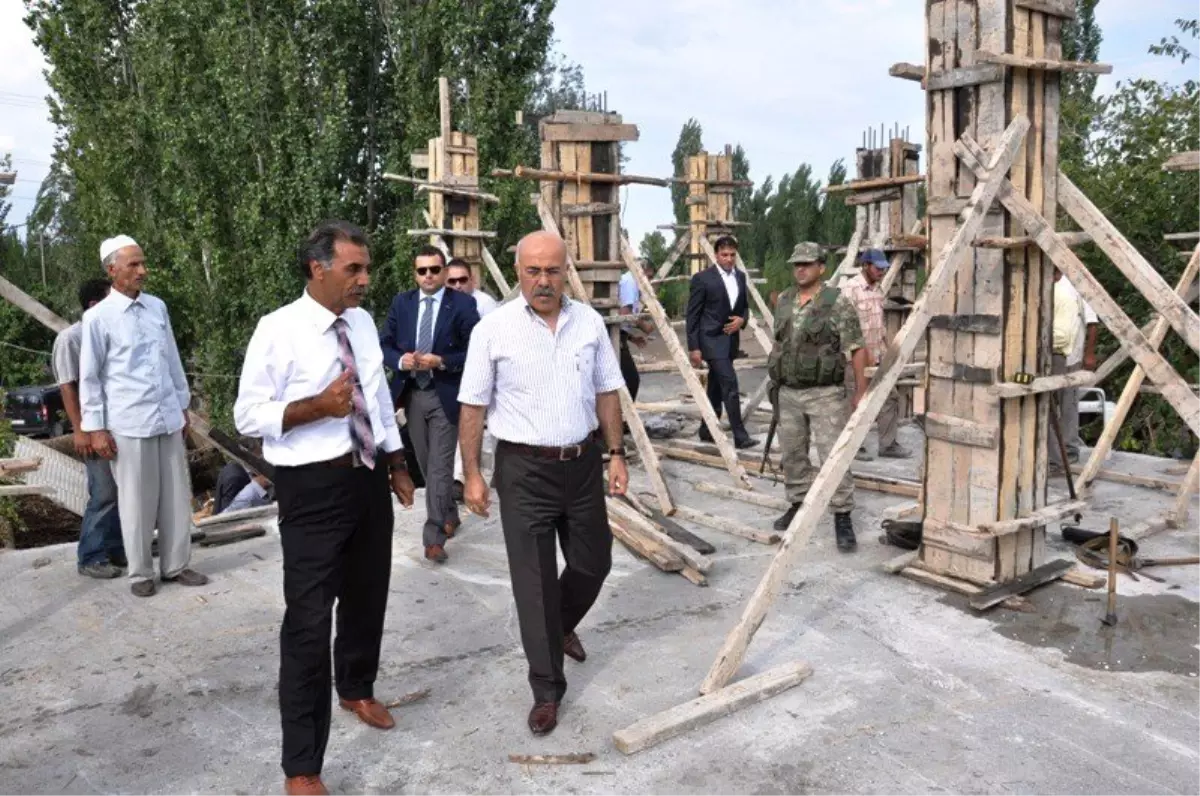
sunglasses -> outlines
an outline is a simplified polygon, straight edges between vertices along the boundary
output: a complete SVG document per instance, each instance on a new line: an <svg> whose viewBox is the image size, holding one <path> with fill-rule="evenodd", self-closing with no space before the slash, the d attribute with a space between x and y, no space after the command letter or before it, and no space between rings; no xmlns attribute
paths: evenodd
<svg viewBox="0 0 1200 796"><path fill-rule="evenodd" d="M419 267L415 268L417 275L422 276L429 274L436 275L440 274L443 269L443 267L439 265L434 266Z"/></svg>
<svg viewBox="0 0 1200 796"><path fill-rule="evenodd" d="M469 277L461 277L457 278L449 278L446 280L447 284L451 286L464 285L469 282Z"/></svg>

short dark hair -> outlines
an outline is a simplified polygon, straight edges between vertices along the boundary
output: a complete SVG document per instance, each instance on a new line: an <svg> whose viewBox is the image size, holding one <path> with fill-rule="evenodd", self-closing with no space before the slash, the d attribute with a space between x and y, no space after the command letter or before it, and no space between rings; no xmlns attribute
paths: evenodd
<svg viewBox="0 0 1200 796"><path fill-rule="evenodd" d="M452 267L460 267L470 271L470 265L462 257L452 257L446 264L446 268L448 269Z"/></svg>
<svg viewBox="0 0 1200 796"><path fill-rule="evenodd" d="M317 261L327 269L332 267L334 245L338 240L365 247L369 247L369 241L365 232L359 227L349 222L340 220L325 220L318 224L299 246L297 259L298 269L306 280L310 280L312 275L309 265L312 261Z"/></svg>
<svg viewBox="0 0 1200 796"><path fill-rule="evenodd" d="M730 235L722 235L714 242L714 252L718 252L723 248L729 248L738 251L738 244L736 238Z"/></svg>
<svg viewBox="0 0 1200 796"><path fill-rule="evenodd" d="M440 248L430 244L426 244L419 248L414 257L414 262L417 257L427 257L434 256L438 257L443 267L447 265L445 254Z"/></svg>
<svg viewBox="0 0 1200 796"><path fill-rule="evenodd" d="M94 278L86 281L81 284L78 291L78 298L82 309L86 311L91 304L101 301L107 296L112 285L108 279L100 278Z"/></svg>

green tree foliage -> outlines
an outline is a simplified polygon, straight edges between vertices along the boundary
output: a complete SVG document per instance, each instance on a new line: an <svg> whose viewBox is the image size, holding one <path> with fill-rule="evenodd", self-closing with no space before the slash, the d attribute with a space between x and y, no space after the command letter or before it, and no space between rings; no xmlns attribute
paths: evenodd
<svg viewBox="0 0 1200 796"><path fill-rule="evenodd" d="M1098 76L1092 73L1076 72L1064 72L1061 79L1059 163L1065 169L1081 164L1084 150L1093 130L1093 123L1097 110L1094 94ZM1094 62L1098 60L1102 35L1095 18L1095 11L1098 0L1076 0L1076 13L1074 18L1066 21L1062 28L1063 59L1071 61Z"/></svg>
<svg viewBox="0 0 1200 796"><path fill-rule="evenodd" d="M381 182L383 171L409 172L409 155L438 133L436 80L440 74L452 78L455 126L478 136L481 164L536 162L536 133L514 124L515 114L579 88L580 75L547 70L553 0L430 0L420 3L379 0L253 0L237 3L215 0L26 0L27 21L50 66L51 116L59 131L52 171L32 221L75 267L61 281L68 288L95 272L99 240L122 231L141 241L152 266L149 289L168 301L182 349L198 389L212 400L215 420L227 422L244 346L258 316L294 298L302 284L293 264L297 240L321 218L342 217L364 226L373 235L374 283L368 300L378 311L408 280L413 243L404 230L424 224L411 187ZM507 180L494 186L503 202L485 209L483 224L500 232L494 251L499 255L536 221L526 199L529 185Z"/></svg>
<svg viewBox="0 0 1200 796"><path fill-rule="evenodd" d="M688 157L703 151L702 128L697 119L689 118L682 127L678 141L672 153L673 174L677 177L687 177L686 162ZM671 186L672 203L676 224L684 224L688 223L688 212L686 201L688 194L688 185L681 183L676 183Z"/></svg>

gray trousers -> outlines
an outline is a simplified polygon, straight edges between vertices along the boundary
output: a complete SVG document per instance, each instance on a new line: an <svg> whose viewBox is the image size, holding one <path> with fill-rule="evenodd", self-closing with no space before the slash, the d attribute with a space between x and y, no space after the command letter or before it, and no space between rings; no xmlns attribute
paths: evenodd
<svg viewBox="0 0 1200 796"><path fill-rule="evenodd" d="M895 443L897 438L899 421L899 393L895 387L889 393L876 419L878 430L878 450L882 451ZM853 367L848 362L845 372L845 385L847 401L853 396L856 387Z"/></svg>
<svg viewBox="0 0 1200 796"><path fill-rule="evenodd" d="M1056 396L1062 433L1068 456L1072 463L1078 460L1082 443L1079 433L1079 395L1078 388L1068 388L1057 391ZM1052 375L1064 375L1079 369L1079 365L1067 366L1065 356L1055 353L1052 357ZM1047 436L1049 445L1048 460L1051 465L1062 466L1059 446L1052 430L1048 430Z"/></svg>
<svg viewBox="0 0 1200 796"><path fill-rule="evenodd" d="M446 541L445 523L459 523L459 516L453 496L454 464L458 438L458 427L449 421L435 391L410 389L405 399L405 416L415 455L424 477L427 518L423 530L423 545L444 545Z"/></svg>
<svg viewBox="0 0 1200 796"><path fill-rule="evenodd" d="M117 484L119 514L130 577L136 581L153 579L152 538L157 527L159 538L160 574L165 578L173 577L189 565L191 549L191 490L183 434L179 432L145 438L135 438L112 434L118 451L111 467Z"/></svg>

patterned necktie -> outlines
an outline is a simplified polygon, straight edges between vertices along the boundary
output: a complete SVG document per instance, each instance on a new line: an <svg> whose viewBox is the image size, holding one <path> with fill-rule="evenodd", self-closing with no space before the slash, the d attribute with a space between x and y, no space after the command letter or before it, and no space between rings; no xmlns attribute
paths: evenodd
<svg viewBox="0 0 1200 796"><path fill-rule="evenodd" d="M358 377L353 350L348 339L347 324L341 316L335 320L333 325L337 338L339 349L339 358L344 370L349 371L353 376L352 406L349 429L355 450L364 464L371 469L375 468L376 450L373 431L364 394Z"/></svg>
<svg viewBox="0 0 1200 796"><path fill-rule="evenodd" d="M425 306L425 310L421 318L416 347L417 353L429 353L432 343L433 309L433 297L427 297L422 300ZM432 374L426 370L417 371L415 378L419 388L426 389L432 380Z"/></svg>

